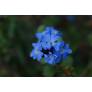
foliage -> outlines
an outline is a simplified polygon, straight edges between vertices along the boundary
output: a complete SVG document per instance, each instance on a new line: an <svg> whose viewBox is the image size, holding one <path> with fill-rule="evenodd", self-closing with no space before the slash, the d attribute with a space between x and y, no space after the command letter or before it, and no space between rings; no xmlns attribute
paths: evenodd
<svg viewBox="0 0 92 92"><path fill-rule="evenodd" d="M60 15L62 16L50 15L48 16L0 16L0 76L92 76L92 50L91 52L92 44L92 16L73 16L75 15L70 16L66 15L68 16ZM65 42L70 44L70 46L72 49L73 50L71 55L69 55L69 57L59 64L54 65L50 65L43 62L44 63L37 62L37 61L30 58L30 51L32 51L32 43L36 42L37 40L34 34L37 33L37 29L39 31L41 31L47 26L52 26L56 29L60 31L63 35L64 39Z"/></svg>

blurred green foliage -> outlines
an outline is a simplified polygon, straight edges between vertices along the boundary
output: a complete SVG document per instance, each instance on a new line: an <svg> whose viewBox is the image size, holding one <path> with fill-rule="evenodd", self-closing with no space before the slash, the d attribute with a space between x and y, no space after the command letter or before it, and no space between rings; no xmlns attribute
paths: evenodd
<svg viewBox="0 0 92 92"><path fill-rule="evenodd" d="M29 16L25 15L27 16L0 16L0 76L19 76L30 77L30 76L34 77L38 77L43 76L43 77L60 76L64 77L65 76L92 76L92 16L63 16L65 15L58 16L54 15L44 16ZM36 41L35 34L38 31L42 31L45 26L52 26L63 33L63 36L66 43L69 43L71 48L72 48L73 52L67 59L63 61L59 64L54 65L50 65L43 63L37 62L39 61L34 60L29 56L32 49L32 43Z"/></svg>

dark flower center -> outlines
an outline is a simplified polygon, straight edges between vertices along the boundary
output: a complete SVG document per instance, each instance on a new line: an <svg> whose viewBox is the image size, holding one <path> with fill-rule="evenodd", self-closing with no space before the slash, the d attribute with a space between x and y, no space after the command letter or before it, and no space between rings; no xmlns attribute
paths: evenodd
<svg viewBox="0 0 92 92"><path fill-rule="evenodd" d="M42 49L42 52L45 54L49 54L49 52L54 53L54 48L52 46L51 48L46 50Z"/></svg>

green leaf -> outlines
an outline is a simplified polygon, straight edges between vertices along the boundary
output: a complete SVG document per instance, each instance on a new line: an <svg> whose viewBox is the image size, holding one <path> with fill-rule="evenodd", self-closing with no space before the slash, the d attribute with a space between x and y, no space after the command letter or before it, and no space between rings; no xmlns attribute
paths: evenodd
<svg viewBox="0 0 92 92"><path fill-rule="evenodd" d="M46 64L46 61L45 63L44 58L42 58L41 61L42 64Z"/></svg>
<svg viewBox="0 0 92 92"><path fill-rule="evenodd" d="M39 32L43 32L45 28L45 25L40 25L37 30Z"/></svg>

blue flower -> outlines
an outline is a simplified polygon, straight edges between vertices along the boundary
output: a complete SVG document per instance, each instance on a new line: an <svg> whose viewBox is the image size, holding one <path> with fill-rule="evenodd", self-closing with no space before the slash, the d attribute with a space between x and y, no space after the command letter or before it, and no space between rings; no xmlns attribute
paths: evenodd
<svg viewBox="0 0 92 92"><path fill-rule="evenodd" d="M62 40L59 39L62 39L62 34L58 31L56 30L52 27L46 27L44 31L42 32L40 32L36 33L36 38L37 36L38 41L37 43L33 43L32 45L34 49L32 51L30 56L34 58L32 59L37 59L39 61L43 60L41 59L43 58L46 63L51 64L55 64L60 62L68 56L68 54L72 53L72 50L70 49L68 44L64 44L66 43Z"/></svg>

